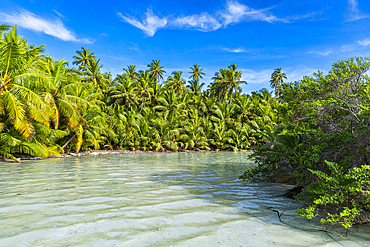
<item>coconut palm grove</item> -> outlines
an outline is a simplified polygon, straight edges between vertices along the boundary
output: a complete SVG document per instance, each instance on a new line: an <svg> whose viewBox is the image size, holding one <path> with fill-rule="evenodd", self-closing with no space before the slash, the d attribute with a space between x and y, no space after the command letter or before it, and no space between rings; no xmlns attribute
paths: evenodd
<svg viewBox="0 0 370 247"><path fill-rule="evenodd" d="M1 119L0 154L4 159L19 162L19 154L26 154L40 158L59 157L64 153L100 150L183 151L251 151L257 166L241 175L241 179L288 181L293 181L305 189L295 197L307 206L297 210L298 214L308 218L319 217L325 226L345 228L348 232L354 225L369 223L370 195L370 80L366 73L370 67L370 59L355 57L335 62L327 74L320 71L294 82L288 82L289 77L280 67L271 72L271 89L263 89L247 94L242 93L241 85L248 83L242 80L242 74L236 63L215 71L211 84L206 88L202 80L205 73L200 65L195 64L186 71L173 71L171 75L164 79L166 68L162 66L160 60L152 60L145 70L137 70L135 64L122 68L122 73L114 77L109 73L100 71L103 65L91 50L86 47L76 51L72 64L62 59L56 60L43 53L45 47L28 44L26 38L17 34L17 26L1 25L0 48L0 115Z"/></svg>

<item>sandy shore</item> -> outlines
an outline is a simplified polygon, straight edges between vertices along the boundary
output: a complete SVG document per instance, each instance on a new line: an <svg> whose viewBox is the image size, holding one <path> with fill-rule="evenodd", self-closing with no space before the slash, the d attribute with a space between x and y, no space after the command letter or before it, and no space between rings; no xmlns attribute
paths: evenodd
<svg viewBox="0 0 370 247"><path fill-rule="evenodd" d="M135 151L127 150L95 150L93 151L85 151L77 153L73 153L73 152L62 154L62 157L77 156L81 156L90 154L91 155L109 154L117 154L134 153L147 153L156 152L154 151L143 151L139 150Z"/></svg>
<svg viewBox="0 0 370 247"><path fill-rule="evenodd" d="M128 150L95 150L91 151L83 151L78 153L70 152L61 154L61 157L51 156L47 158L34 157L34 156L26 154L13 154L14 156L15 157L21 161L24 160L35 160L53 158L59 158L75 156L93 155L110 154L119 154L140 153L154 153L159 152L157 153L172 152L194 152L192 151L187 150L177 151L150 151L134 150L136 151ZM2 158L0 161L7 162L15 162L14 160L10 159ZM197 152L208 152L205 150L197 150L199 151L194 151Z"/></svg>

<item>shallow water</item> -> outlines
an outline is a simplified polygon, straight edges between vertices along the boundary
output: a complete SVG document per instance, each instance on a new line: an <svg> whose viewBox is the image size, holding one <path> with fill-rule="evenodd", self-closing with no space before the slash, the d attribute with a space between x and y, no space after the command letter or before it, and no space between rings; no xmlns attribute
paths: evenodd
<svg viewBox="0 0 370 247"><path fill-rule="evenodd" d="M33 161L25 161L21 164L0 163L0 246L370 246L369 230L365 227L355 231L348 238L340 237L339 233L328 234L322 231L317 220L310 221L294 215L294 209L302 205L292 203L290 199L277 196L292 186L269 183L249 183L238 180L238 176L251 164L247 153L219 152L191 152L189 153L160 153L97 155ZM286 210L280 223L276 213L270 209L281 211Z"/></svg>

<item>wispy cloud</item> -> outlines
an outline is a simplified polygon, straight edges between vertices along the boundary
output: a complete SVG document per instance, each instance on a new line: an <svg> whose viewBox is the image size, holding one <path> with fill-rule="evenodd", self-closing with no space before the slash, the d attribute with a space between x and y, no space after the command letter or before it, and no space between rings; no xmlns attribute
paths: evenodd
<svg viewBox="0 0 370 247"><path fill-rule="evenodd" d="M248 81L246 82L249 84L260 84L265 83L266 85L269 80L270 80L273 69L269 70L271 69L266 70L256 71L248 69L241 69L242 73L242 80Z"/></svg>
<svg viewBox="0 0 370 247"><path fill-rule="evenodd" d="M358 44L362 46L366 46L370 45L370 39L368 39L370 38L358 41Z"/></svg>
<svg viewBox="0 0 370 247"><path fill-rule="evenodd" d="M366 38L366 39L359 40L350 44L345 44L341 46L340 51L343 52L352 52L357 51L364 47L366 47L370 45L370 38Z"/></svg>
<svg viewBox="0 0 370 247"><path fill-rule="evenodd" d="M206 31L204 32L213 31L218 29L222 26L221 25L214 17L207 13L203 13L199 15L193 15L181 17L176 18L171 24L178 27L185 28L193 28L200 31Z"/></svg>
<svg viewBox="0 0 370 247"><path fill-rule="evenodd" d="M332 53L333 51L331 48L330 50L324 51L310 51L307 53L312 54L317 54L322 56L326 56Z"/></svg>
<svg viewBox="0 0 370 247"><path fill-rule="evenodd" d="M244 53L249 52L249 51L243 48L232 48L222 47L222 50L229 52L236 53Z"/></svg>
<svg viewBox="0 0 370 247"><path fill-rule="evenodd" d="M358 5L359 5L357 0L347 0L348 4L348 10L349 12L347 21L354 21L370 17L370 15L368 15L362 14L360 10Z"/></svg>
<svg viewBox="0 0 370 247"><path fill-rule="evenodd" d="M267 9L261 9L257 10L249 7L236 1L227 1L225 10L221 11L220 14L223 20L222 21L225 26L226 26L232 23L237 23L243 20L250 21L259 21L272 22L280 20L275 16L267 13Z"/></svg>
<svg viewBox="0 0 370 247"><path fill-rule="evenodd" d="M311 12L304 15L297 15L285 17L282 21L285 22L289 22L301 20L305 19L314 18L314 17L323 13L323 11L319 11L315 12Z"/></svg>
<svg viewBox="0 0 370 247"><path fill-rule="evenodd" d="M302 80L304 76L307 76L312 77L314 72L318 72L318 68L312 68L306 67L298 66L296 67L290 67L285 69L285 72L288 78L287 82L292 82ZM326 73L325 69L323 72Z"/></svg>
<svg viewBox="0 0 370 247"><path fill-rule="evenodd" d="M18 25L26 29L47 34L48 35L55 37L64 41L71 41L87 43L92 43L92 41L85 39L80 39L71 31L66 28L63 23L60 19L48 20L36 15L35 14L23 9L23 10L9 14L0 12L0 20L3 22L15 25Z"/></svg>
<svg viewBox="0 0 370 247"><path fill-rule="evenodd" d="M139 53L141 53L140 47L139 44L130 42L130 46L129 49L135 51Z"/></svg>
<svg viewBox="0 0 370 247"><path fill-rule="evenodd" d="M154 14L150 8L145 14L145 16L141 21L134 17L126 16L119 12L116 14L126 22L144 31L149 36L154 36L154 35L158 29L167 27L172 28L176 28L193 29L206 32L213 31L223 27L227 27L228 25L245 21L251 22L252 21L261 21L270 23L277 22L285 22L285 23L312 17L319 13L309 13L305 15L301 15L279 18L268 12L273 8L258 9L254 9L238 2L229 0L225 4L224 8L212 14L206 12L186 16L174 17L160 17Z"/></svg>
<svg viewBox="0 0 370 247"><path fill-rule="evenodd" d="M63 16L61 13L54 9L51 10L56 13L59 17L64 18L64 14Z"/></svg>
<svg viewBox="0 0 370 247"><path fill-rule="evenodd" d="M350 52L354 50L355 50L358 45L348 44L350 45L342 45L340 51L343 52Z"/></svg>
<svg viewBox="0 0 370 247"><path fill-rule="evenodd" d="M263 9L257 10L249 7L236 1L229 1L225 4L225 8L212 15L206 12L198 15L193 15L182 17L177 18L168 24L183 28L193 28L197 30L204 31L213 31L231 24L236 23L243 21L259 21L272 22L282 20L278 18L273 15L267 13L267 9Z"/></svg>
<svg viewBox="0 0 370 247"><path fill-rule="evenodd" d="M146 13L146 18L141 22L137 20L137 19L133 17L125 16L122 13L118 12L117 14L126 22L142 30L149 36L154 36L154 35L159 28L163 28L167 23L167 19L165 18L161 18L155 15L151 9L149 9Z"/></svg>
<svg viewBox="0 0 370 247"><path fill-rule="evenodd" d="M358 14L358 4L357 0L348 0L348 7L349 11L353 13L354 14Z"/></svg>

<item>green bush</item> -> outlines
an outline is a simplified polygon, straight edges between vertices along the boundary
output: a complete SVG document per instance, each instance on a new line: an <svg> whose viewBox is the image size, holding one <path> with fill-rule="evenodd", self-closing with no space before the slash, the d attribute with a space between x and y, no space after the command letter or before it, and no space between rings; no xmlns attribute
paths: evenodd
<svg viewBox="0 0 370 247"><path fill-rule="evenodd" d="M317 181L311 183L307 188L303 194L299 195L297 199L301 199L305 200L310 199L307 207L296 211L303 217L312 218L316 216L321 217L321 223L332 226L337 225L342 226L347 229L351 228L355 224L366 222L361 216L361 213L370 208L370 165L363 165L360 167L353 167L346 172L344 168L337 164L332 162L325 161L325 163L329 169L329 173L325 173L321 171L308 169L309 171L317 177Z"/></svg>
<svg viewBox="0 0 370 247"><path fill-rule="evenodd" d="M305 76L301 81L290 83L283 83L279 90L279 115L285 121L269 137L265 144L255 148L254 156L257 166L243 174L242 178L273 178L283 173L287 173L295 176L298 184L304 185L305 191L297 198L307 203L307 208L298 210L300 215L307 218L320 217L322 224L343 227L348 230L355 224L367 222L366 212L370 204L369 185L370 141L370 80L366 73L370 67L370 61L366 58L351 58L333 64L332 68L326 76L320 70L311 77Z"/></svg>

